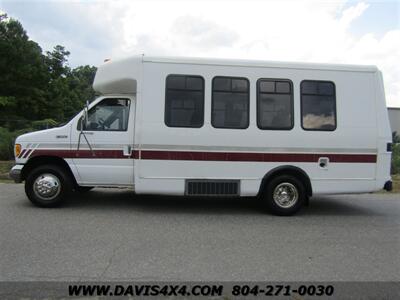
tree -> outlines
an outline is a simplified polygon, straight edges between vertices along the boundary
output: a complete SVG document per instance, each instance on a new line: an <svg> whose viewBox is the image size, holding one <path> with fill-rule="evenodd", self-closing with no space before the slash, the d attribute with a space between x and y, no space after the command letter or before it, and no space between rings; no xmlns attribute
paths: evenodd
<svg viewBox="0 0 400 300"><path fill-rule="evenodd" d="M48 100L47 106L43 108L43 115L40 117L52 118L58 121L64 121L64 110L65 102L68 101L70 92L68 82L68 78L70 75L70 69L68 65L68 57L70 52L60 45L54 47L53 51L47 51L46 54L45 60L48 71L50 77L46 93L46 97Z"/></svg>
<svg viewBox="0 0 400 300"><path fill-rule="evenodd" d="M53 125L57 122L64 122L81 110L85 101L93 99L95 94L91 86L93 81L96 68L88 65L71 69L68 64L69 51L64 46L56 45L52 51L48 51L44 55L40 46L29 38L21 23L14 19L8 18L6 14L0 14L0 127L1 131L0 142L0 158L11 158L13 138L20 133Z"/></svg>
<svg viewBox="0 0 400 300"><path fill-rule="evenodd" d="M68 77L69 89L71 91L69 99L66 101L66 105L64 110L65 116L68 119L74 115L78 111L82 108L86 101L93 100L95 96L95 92L92 88L92 84L95 76L96 71L96 67L86 65L84 66L80 66L72 70L70 76Z"/></svg>
<svg viewBox="0 0 400 300"><path fill-rule="evenodd" d="M52 52L47 52L46 59L48 65L48 69L51 77L49 84L47 97L52 100L47 107L45 115L60 121L65 121L74 115L81 109L86 100L91 100L94 96L94 92L91 86L93 81L96 70L96 68L87 65L78 67L72 70L68 65L68 57L70 53L63 46L57 45Z"/></svg>
<svg viewBox="0 0 400 300"><path fill-rule="evenodd" d="M40 106L46 103L45 92L49 78L49 76L42 52L41 48L36 42L29 40L28 36L21 23L13 19L6 18L2 14L0 24L0 112L2 116L14 117L18 116L24 119L36 119L40 114ZM3 118L0 122L4 124Z"/></svg>
<svg viewBox="0 0 400 300"><path fill-rule="evenodd" d="M7 14L3 13L4 14L0 14L0 22L2 22L2 21L7 19L7 17L8 19Z"/></svg>
<svg viewBox="0 0 400 300"><path fill-rule="evenodd" d="M70 54L70 52L66 50L64 46L58 45L56 45L53 50L52 52L48 51L46 53L46 62L52 79L56 79L60 77L64 77L68 75L70 71L70 70L67 64L68 62L68 57Z"/></svg>

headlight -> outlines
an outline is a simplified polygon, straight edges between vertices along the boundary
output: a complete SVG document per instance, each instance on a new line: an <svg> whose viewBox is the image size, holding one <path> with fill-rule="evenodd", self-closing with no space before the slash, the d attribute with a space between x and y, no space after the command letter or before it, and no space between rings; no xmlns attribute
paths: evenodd
<svg viewBox="0 0 400 300"><path fill-rule="evenodd" d="M16 159L20 154L21 152L21 145L19 144L15 144L15 148L14 150Z"/></svg>

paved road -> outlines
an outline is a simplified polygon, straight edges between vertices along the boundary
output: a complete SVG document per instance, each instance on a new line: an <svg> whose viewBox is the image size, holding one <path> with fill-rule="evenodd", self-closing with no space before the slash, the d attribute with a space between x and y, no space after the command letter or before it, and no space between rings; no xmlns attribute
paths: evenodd
<svg viewBox="0 0 400 300"><path fill-rule="evenodd" d="M277 217L262 213L252 199L233 200L144 197L135 196L129 191L99 189L72 199L67 206L60 209L42 209L32 206L25 197L22 185L0 184L0 280L383 280L400 280L400 195L382 194L320 197L312 200L311 205L295 217Z"/></svg>

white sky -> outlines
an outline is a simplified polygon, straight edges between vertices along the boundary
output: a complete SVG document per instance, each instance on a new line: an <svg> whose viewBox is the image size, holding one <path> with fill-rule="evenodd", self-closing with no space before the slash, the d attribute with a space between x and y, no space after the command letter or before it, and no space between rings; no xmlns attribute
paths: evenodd
<svg viewBox="0 0 400 300"><path fill-rule="evenodd" d="M388 106L400 106L400 3L396 1L346 1L342 0L326 1L291 1L287 0L275 1L162 1L150 0L148 1L46 1L0 1L0 9L21 21L31 38L39 42L45 50L49 50L56 44L64 45L71 53L70 61L72 66L83 64L99 65L105 58L114 58L134 54L215 57L291 61L367 64L377 65L383 72Z"/></svg>

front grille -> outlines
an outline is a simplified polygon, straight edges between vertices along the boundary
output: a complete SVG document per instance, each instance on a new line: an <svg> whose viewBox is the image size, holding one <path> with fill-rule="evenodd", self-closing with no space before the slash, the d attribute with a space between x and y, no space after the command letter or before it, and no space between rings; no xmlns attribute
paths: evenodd
<svg viewBox="0 0 400 300"><path fill-rule="evenodd" d="M185 195L195 195L220 196L220 195L227 196L239 196L239 180L186 180L186 188Z"/></svg>

